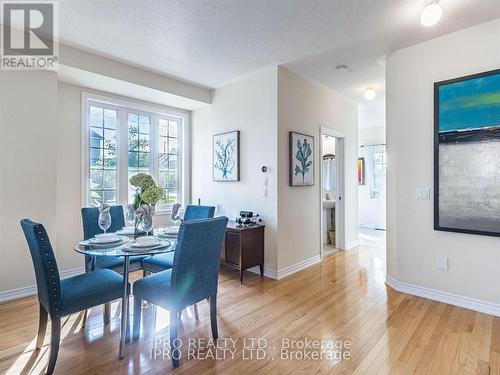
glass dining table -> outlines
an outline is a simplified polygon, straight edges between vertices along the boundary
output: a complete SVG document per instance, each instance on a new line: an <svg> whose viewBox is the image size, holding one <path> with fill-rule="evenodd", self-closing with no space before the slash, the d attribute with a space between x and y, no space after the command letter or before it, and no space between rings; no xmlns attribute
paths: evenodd
<svg viewBox="0 0 500 375"><path fill-rule="evenodd" d="M159 238L159 242L157 245L143 248L130 246L131 237L125 236L119 236L120 240L113 243L103 244L95 242L91 240L82 241L74 245L74 250L79 253L90 256L92 261L92 265L95 265L96 257L123 257L124 261L123 270L123 288L122 301L121 328L119 352L119 358L123 359L123 350L126 342L130 341L129 313L128 309L129 305L129 289L128 291L130 256L146 256L167 253L175 250L176 238Z"/></svg>

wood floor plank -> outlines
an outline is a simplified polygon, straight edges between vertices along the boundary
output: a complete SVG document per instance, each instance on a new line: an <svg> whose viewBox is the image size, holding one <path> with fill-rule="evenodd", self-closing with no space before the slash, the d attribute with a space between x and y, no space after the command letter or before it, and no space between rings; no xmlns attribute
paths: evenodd
<svg viewBox="0 0 500 375"><path fill-rule="evenodd" d="M60 353L54 374L167 374L290 374L474 374L500 374L500 318L396 292L384 284L385 272L384 249L359 247L351 251L334 253L316 265L279 281L263 279L249 272L241 286L237 273L226 268L221 269L218 300L219 344L224 340L236 340L236 353L223 359L182 358L180 367L174 371L168 358L152 358L152 344L169 336L169 313L158 308L155 320L153 305L143 307L143 322L140 341L126 345L124 360L118 360L120 302L113 302L110 325L102 325L102 306L91 309L85 329L81 328L81 313L63 319ZM0 304L0 374L42 374L47 361L49 336L45 341L40 354L33 351L38 319L38 305L34 296ZM332 357L317 359L307 358L315 350L295 351L303 354L306 358L282 358L282 345L285 339L303 341L350 342L350 348L325 350ZM211 337L208 302L198 303L200 320L195 320L190 309L182 316L179 333L182 340ZM266 340L265 358L251 360L247 358L249 345L244 341L252 338ZM213 352L197 345L202 356ZM346 353L350 354L347 359L335 357ZM137 272L131 279L141 277Z"/></svg>

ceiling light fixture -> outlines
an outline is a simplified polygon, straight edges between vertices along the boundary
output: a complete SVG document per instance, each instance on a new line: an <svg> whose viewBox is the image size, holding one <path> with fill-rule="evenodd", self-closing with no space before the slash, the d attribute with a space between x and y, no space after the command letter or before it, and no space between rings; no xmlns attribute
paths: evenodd
<svg viewBox="0 0 500 375"><path fill-rule="evenodd" d="M376 95L376 90L375 92L374 88L367 88L365 91L364 95L365 99L370 100L370 101L374 99Z"/></svg>
<svg viewBox="0 0 500 375"><path fill-rule="evenodd" d="M420 21L423 26L429 27L434 25L438 23L442 16L442 9L439 5L437 1L430 2L424 2L424 8L422 12L420 17Z"/></svg>

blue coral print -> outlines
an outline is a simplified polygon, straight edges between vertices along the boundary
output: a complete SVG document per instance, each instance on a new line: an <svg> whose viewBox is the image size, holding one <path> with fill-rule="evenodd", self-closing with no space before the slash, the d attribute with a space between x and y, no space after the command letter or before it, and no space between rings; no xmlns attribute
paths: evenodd
<svg viewBox="0 0 500 375"><path fill-rule="evenodd" d="M295 164L294 172L295 176L302 175L302 184L306 185L305 184L305 175L309 172L312 165L312 160L310 160L312 153L311 145L310 145L305 138L301 144L301 140L297 140L297 151L295 155L295 159L299 162Z"/></svg>

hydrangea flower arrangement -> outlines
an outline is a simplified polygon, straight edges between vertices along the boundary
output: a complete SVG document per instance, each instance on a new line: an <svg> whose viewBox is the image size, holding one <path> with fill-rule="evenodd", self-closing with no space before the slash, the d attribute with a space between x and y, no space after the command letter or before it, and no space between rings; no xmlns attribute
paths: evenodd
<svg viewBox="0 0 500 375"><path fill-rule="evenodd" d="M136 188L136 194L134 202L134 209L138 209L142 204L147 204L154 207L159 200L163 198L164 194L163 190L158 186L154 180L149 174L143 173L138 173L130 178L129 183Z"/></svg>
<svg viewBox="0 0 500 375"><path fill-rule="evenodd" d="M141 223L144 231L148 234L153 228L153 216L155 212L155 206L164 195L163 189L159 187L151 176L145 173L138 173L130 178L129 183L136 188L136 193L133 206L135 212L135 230L134 237L137 237L138 233L137 229L140 222Z"/></svg>

